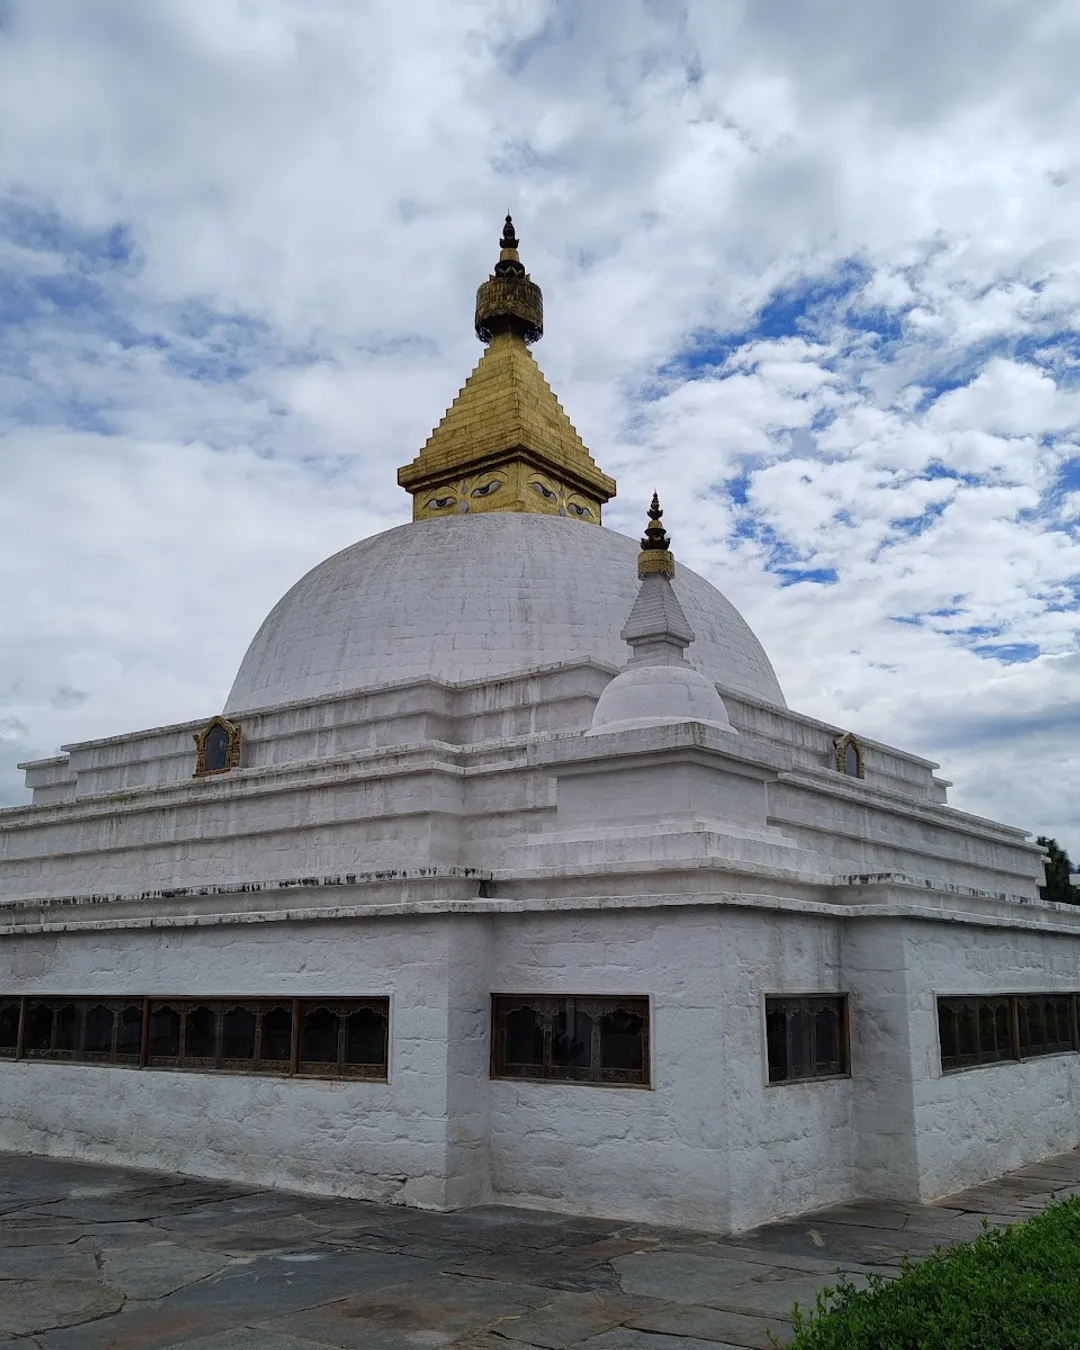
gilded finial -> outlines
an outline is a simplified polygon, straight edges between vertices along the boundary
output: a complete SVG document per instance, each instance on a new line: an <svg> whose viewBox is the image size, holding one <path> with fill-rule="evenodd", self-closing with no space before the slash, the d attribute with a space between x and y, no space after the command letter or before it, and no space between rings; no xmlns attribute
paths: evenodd
<svg viewBox="0 0 1080 1350"><path fill-rule="evenodd" d="M541 290L528 276L518 254L519 243L510 214L507 212L500 242L500 254L491 277L477 289L475 317L475 331L482 342L489 343L498 334L509 333L529 344L539 339L543 333L543 306Z"/></svg>
<svg viewBox="0 0 1080 1350"><path fill-rule="evenodd" d="M670 550L670 540L661 521L663 513L659 503L658 494L654 492L648 513L649 521L641 542L641 551L638 556L638 575L640 580L649 574L660 573L670 578L674 576L675 568L673 555Z"/></svg>

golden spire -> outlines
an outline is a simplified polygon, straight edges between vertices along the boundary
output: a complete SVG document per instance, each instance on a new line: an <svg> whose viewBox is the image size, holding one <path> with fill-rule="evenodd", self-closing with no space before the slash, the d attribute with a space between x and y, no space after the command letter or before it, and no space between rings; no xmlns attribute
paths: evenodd
<svg viewBox="0 0 1080 1350"><path fill-rule="evenodd" d="M475 332L482 342L490 343L497 334L508 332L518 335L527 345L537 341L543 335L543 307L541 290L528 276L518 254L518 244L511 217L508 212L500 242L500 255L491 277L479 286L476 297Z"/></svg>
<svg viewBox="0 0 1080 1350"><path fill-rule="evenodd" d="M599 470L540 371L527 347L543 334L543 295L521 264L512 218L507 214L493 274L476 290L475 331L488 348L418 456L398 471L398 483L413 495L415 519L492 510L557 515L599 525L602 505L615 494L616 482Z"/></svg>
<svg viewBox="0 0 1080 1350"><path fill-rule="evenodd" d="M664 513L659 505L658 494L654 492L648 513L649 523L646 527L645 534L641 541L641 551L638 557L638 575L640 580L649 574L660 573L670 578L674 576L675 570L674 557L670 550L670 541L661 520Z"/></svg>

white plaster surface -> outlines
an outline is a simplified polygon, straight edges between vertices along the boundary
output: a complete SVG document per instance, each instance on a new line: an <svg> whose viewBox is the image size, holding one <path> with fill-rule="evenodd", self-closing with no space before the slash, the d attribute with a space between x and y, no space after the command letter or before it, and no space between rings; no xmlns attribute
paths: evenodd
<svg viewBox="0 0 1080 1350"><path fill-rule="evenodd" d="M572 927L556 916L527 916L496 921L494 955L500 992L602 992L652 996L653 1090L507 1081L491 1083L492 1185L497 1196L522 1203L727 1231L832 1202L851 1194L850 1079L767 1087L761 1009L763 994L783 990L827 992L841 989L836 924L790 916L782 927L765 916L692 910L687 912L582 916Z"/></svg>
<svg viewBox="0 0 1080 1350"><path fill-rule="evenodd" d="M437 1208L447 1206L448 1147L462 1148L457 1129L448 1127L448 1046L452 1020L455 1046L461 1046L460 993L450 980L475 963L459 961L463 933L444 918L401 925L393 921L295 926L285 935L269 927L126 933L122 941L104 942L95 934L19 939L1 947L0 977L6 994L28 991L92 994L347 996L391 996L390 1081L327 1081L0 1060L0 1148L150 1166L185 1173ZM475 1202L482 1190L465 1193Z"/></svg>
<svg viewBox="0 0 1080 1350"><path fill-rule="evenodd" d="M940 1066L935 997L978 992L1080 991L1080 941L1066 941L1036 932L981 931L975 937L952 926L915 923L905 926L903 959L905 968L920 1196L927 1199L943 1196L1060 1151L1080 1146L1080 1054L1069 1053L942 1074Z"/></svg>
<svg viewBox="0 0 1080 1350"><path fill-rule="evenodd" d="M390 1082L315 1082L0 1060L0 1145L440 1208L503 1200L734 1231L853 1196L934 1197L1080 1143L1080 1053L943 1076L937 1058L936 995L1080 988L1080 912L1039 902L1040 855L1020 830L951 810L934 764L878 742L863 742L864 780L837 773L833 748L840 729L786 710L765 655L740 617L709 585L681 567L674 586L695 634L690 666L628 666L620 631L636 592L636 541L555 518L489 515L417 523L354 546L311 572L275 609L252 644L229 702L244 736L240 767L220 777L192 779L196 721L67 747L64 754L26 767L34 805L0 812L0 994L390 995ZM652 1001L653 1082L649 1089L489 1080L491 993L644 994ZM762 1021L765 994L847 992L852 1006L852 1076L768 1086ZM689 672L674 707L668 678L663 716L626 699L651 670ZM586 736L595 711L605 733Z"/></svg>
<svg viewBox="0 0 1080 1350"><path fill-rule="evenodd" d="M715 685L699 671L688 665L664 664L632 665L620 673L605 689L599 699L588 735L607 734L636 727L682 722L698 722L728 730L730 724L726 710Z"/></svg>
<svg viewBox="0 0 1080 1350"><path fill-rule="evenodd" d="M620 635L637 593L637 541L604 528L533 514L486 513L413 522L356 543L313 569L293 587L268 615L244 658L225 707L229 715L300 699L309 700L365 685L430 676L453 680L504 675L531 666L592 657L620 668L628 653ZM765 651L735 608L703 578L680 566L674 587L696 636L691 659L711 679L783 707L783 696Z"/></svg>

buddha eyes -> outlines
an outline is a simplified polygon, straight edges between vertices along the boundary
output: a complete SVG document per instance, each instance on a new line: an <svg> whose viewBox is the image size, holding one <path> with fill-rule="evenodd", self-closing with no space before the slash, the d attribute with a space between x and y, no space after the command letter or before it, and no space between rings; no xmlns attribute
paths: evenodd
<svg viewBox="0 0 1080 1350"><path fill-rule="evenodd" d="M591 513L588 508L586 508L575 503L570 503L570 509L579 516L584 517L588 517Z"/></svg>
<svg viewBox="0 0 1080 1350"><path fill-rule="evenodd" d="M426 504L428 508L439 509L444 509L453 504L455 498L452 496L446 496L430 499Z"/></svg>
<svg viewBox="0 0 1080 1350"><path fill-rule="evenodd" d="M492 493L502 486L501 480L493 480L488 483L473 489L471 493L471 497L484 497Z"/></svg>
<svg viewBox="0 0 1080 1350"><path fill-rule="evenodd" d="M550 490L543 485L535 481L532 485L546 500L555 500L556 496L556 493Z"/></svg>

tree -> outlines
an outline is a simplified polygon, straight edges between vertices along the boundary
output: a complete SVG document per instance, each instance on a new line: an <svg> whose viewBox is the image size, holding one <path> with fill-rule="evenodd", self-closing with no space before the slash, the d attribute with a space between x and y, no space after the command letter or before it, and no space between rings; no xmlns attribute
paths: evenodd
<svg viewBox="0 0 1080 1350"><path fill-rule="evenodd" d="M1035 842L1046 850L1048 855L1045 862L1046 884L1039 889L1043 899L1063 903L1080 904L1080 890L1069 882L1072 868L1067 852L1061 848L1055 839L1039 836Z"/></svg>

